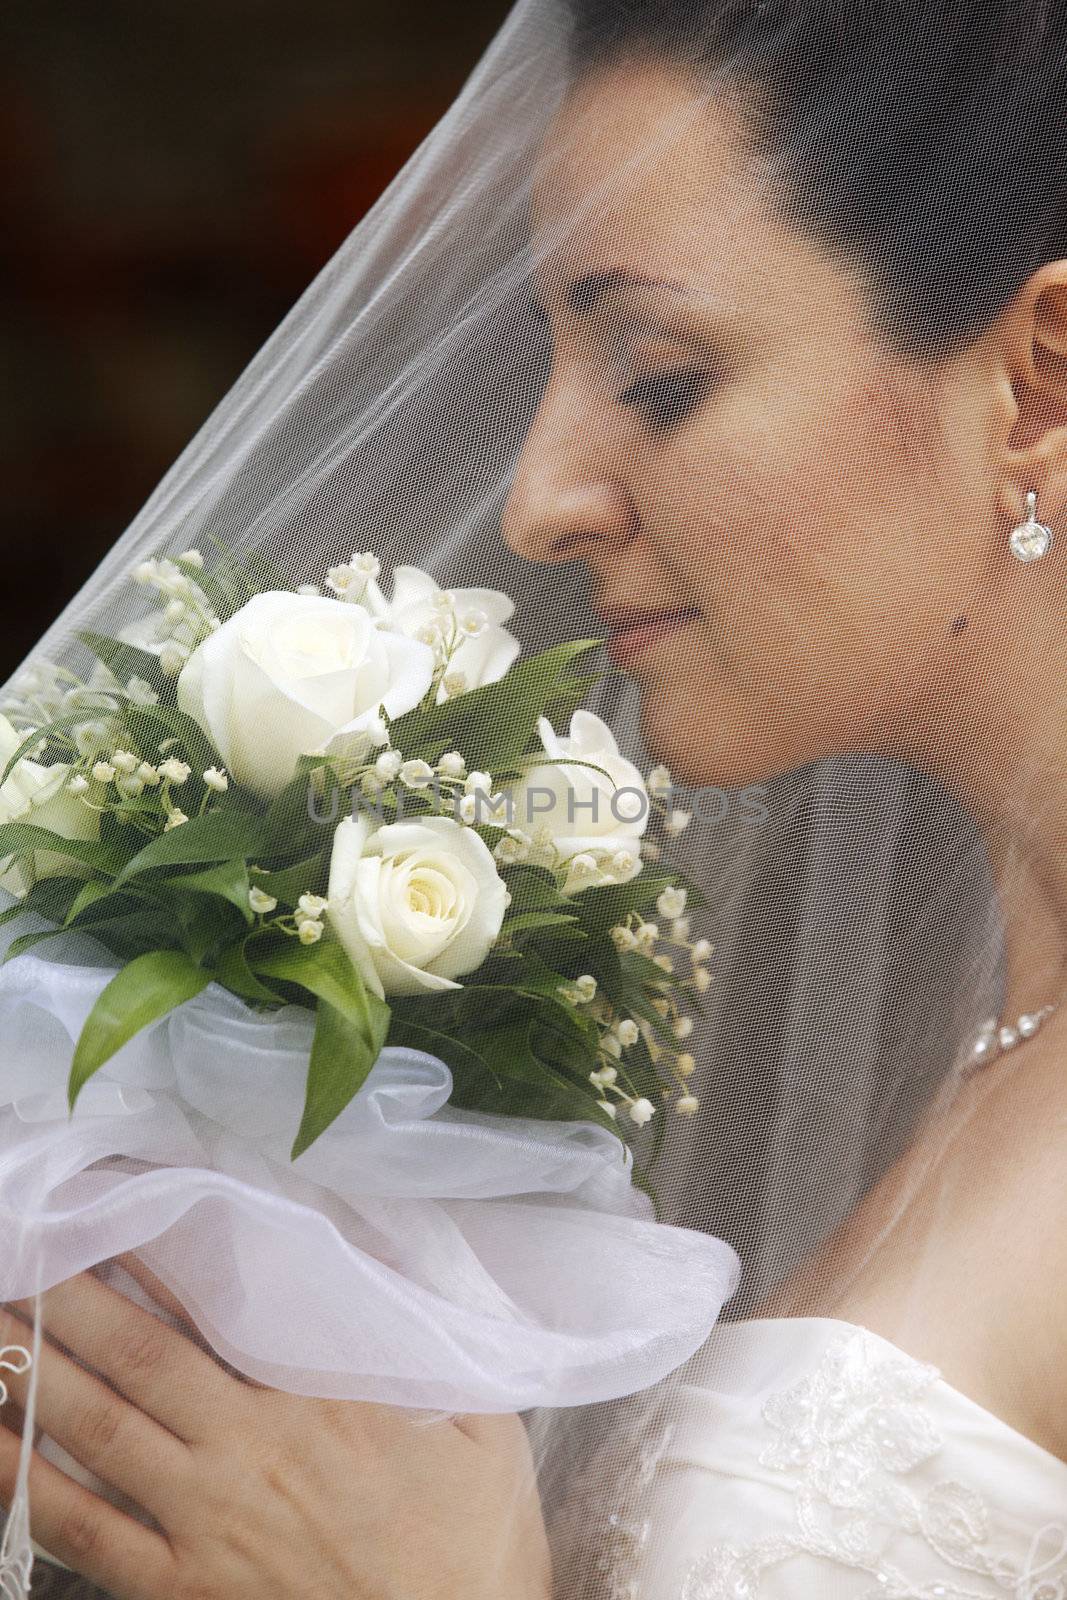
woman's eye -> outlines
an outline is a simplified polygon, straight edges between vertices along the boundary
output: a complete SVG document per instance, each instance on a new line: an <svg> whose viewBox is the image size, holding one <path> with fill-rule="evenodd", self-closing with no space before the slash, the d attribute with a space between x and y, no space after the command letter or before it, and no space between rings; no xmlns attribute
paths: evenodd
<svg viewBox="0 0 1067 1600"><path fill-rule="evenodd" d="M702 402L712 381L712 374L703 368L684 368L650 373L638 378L619 397L620 403L639 411L652 432L665 432L694 412Z"/></svg>

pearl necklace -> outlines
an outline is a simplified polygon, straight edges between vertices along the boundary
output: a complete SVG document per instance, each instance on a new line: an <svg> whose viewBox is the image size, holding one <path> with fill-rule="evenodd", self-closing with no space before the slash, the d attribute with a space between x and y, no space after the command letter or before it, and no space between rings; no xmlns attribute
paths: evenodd
<svg viewBox="0 0 1067 1600"><path fill-rule="evenodd" d="M965 1071L973 1072L984 1067L1004 1053L1035 1035L1047 1018L1058 1009L1058 1002L1052 1002L1045 1005L1035 1012L1022 1013L1014 1024L1002 1024L997 1017L988 1018L982 1025L971 1048Z"/></svg>

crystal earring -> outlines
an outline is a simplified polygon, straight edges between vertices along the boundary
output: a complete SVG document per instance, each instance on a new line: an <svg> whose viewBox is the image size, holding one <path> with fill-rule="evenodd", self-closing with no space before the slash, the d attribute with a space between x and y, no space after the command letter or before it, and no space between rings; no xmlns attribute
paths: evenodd
<svg viewBox="0 0 1067 1600"><path fill-rule="evenodd" d="M1050 529L1036 520L1036 494L1032 491L1027 494L1027 520L1014 528L1011 532L1009 542L1012 553L1019 561L1028 562L1041 558L1050 550L1052 542L1052 533Z"/></svg>

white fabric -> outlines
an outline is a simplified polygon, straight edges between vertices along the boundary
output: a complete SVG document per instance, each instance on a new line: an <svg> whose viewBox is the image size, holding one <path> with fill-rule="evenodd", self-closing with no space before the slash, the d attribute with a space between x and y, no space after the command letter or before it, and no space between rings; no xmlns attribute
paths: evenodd
<svg viewBox="0 0 1067 1600"><path fill-rule="evenodd" d="M1067 1589L1067 1465L943 1381L936 1370L868 1330L842 1321L816 1318L753 1320L717 1328L678 1381L669 1421L646 1447L644 1479L616 1505L607 1535L613 1547L613 1600L873 1600L975 1600L1012 1595L1017 1600L1060 1600Z"/></svg>
<svg viewBox="0 0 1067 1600"><path fill-rule="evenodd" d="M631 1158L615 1136L590 1124L497 1118L446 1107L452 1075L436 1057L406 1049L384 1049L361 1093L294 1164L288 1154L300 1120L313 1018L295 1006L266 1018L215 985L126 1046L85 1086L70 1117L65 1094L73 1041L111 969L70 963L93 955L90 941L68 942L59 963L28 952L0 969L0 1031L8 1045L0 1065L0 1300L20 1298L131 1249L176 1294L216 1353L255 1380L298 1393L454 1410L511 1411L538 1405L579 1404L642 1387L668 1372L700 1345L738 1277L735 1252L716 1239L655 1223L649 1200L631 1185Z"/></svg>

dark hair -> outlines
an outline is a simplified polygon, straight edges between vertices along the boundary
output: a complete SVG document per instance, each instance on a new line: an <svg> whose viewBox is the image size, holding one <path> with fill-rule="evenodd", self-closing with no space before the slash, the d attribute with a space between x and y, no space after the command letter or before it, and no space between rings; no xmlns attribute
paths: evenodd
<svg viewBox="0 0 1067 1600"><path fill-rule="evenodd" d="M778 178L773 198L782 216L858 269L867 285L872 323L883 340L906 355L935 358L966 347L992 323L1035 269L1067 252L1067 0L567 0L572 22L572 55L580 71L629 53L657 55L723 78L750 110L751 148L773 159Z"/></svg>

